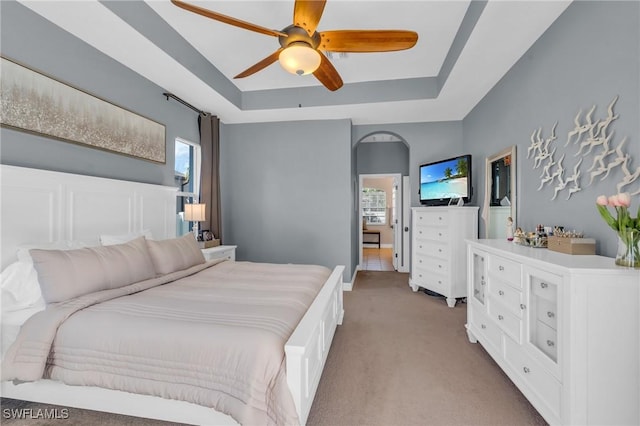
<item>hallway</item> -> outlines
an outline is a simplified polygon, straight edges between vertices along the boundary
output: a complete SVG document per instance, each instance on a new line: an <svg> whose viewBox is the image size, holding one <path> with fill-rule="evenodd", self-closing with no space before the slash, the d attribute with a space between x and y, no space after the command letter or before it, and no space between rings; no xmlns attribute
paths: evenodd
<svg viewBox="0 0 640 426"><path fill-rule="evenodd" d="M363 261L362 270L375 271L394 271L392 256L392 248L364 248L363 250Z"/></svg>

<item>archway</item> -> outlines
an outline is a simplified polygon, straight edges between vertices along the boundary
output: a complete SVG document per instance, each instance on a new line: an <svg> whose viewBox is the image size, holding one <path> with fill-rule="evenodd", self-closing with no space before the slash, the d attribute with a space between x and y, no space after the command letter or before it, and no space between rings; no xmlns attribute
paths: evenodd
<svg viewBox="0 0 640 426"><path fill-rule="evenodd" d="M403 137L393 132L383 130L371 132L360 138L354 146L356 158L356 175L358 179L358 189L356 193L359 208L358 233L358 269L375 270L396 270L400 272L409 272L409 239L408 228L410 201L409 172L409 145ZM371 195L376 191L385 191L385 206L375 205L375 201L380 199ZM366 250L368 257L364 255L367 247L379 250ZM367 186L367 193L362 193ZM364 182L373 183L366 186Z"/></svg>

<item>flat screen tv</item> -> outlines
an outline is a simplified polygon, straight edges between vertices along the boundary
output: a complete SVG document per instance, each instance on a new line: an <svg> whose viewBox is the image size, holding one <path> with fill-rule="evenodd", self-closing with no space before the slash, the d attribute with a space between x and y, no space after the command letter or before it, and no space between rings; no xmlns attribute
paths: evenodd
<svg viewBox="0 0 640 426"><path fill-rule="evenodd" d="M471 174L472 168L471 155L463 155L447 159L420 165L420 204L429 206L447 205L458 199L462 198L465 204L469 202L472 196Z"/></svg>

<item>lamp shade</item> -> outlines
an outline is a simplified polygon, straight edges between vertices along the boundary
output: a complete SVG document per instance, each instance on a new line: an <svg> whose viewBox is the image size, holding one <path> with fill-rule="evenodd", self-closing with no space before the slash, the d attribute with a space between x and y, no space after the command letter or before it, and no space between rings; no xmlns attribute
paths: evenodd
<svg viewBox="0 0 640 426"><path fill-rule="evenodd" d="M185 204L184 216L186 221L193 221L197 222L201 221L205 221L205 204Z"/></svg>
<svg viewBox="0 0 640 426"><path fill-rule="evenodd" d="M307 44L303 42L298 42L291 44L280 53L279 58L279 62L284 69L293 74L302 75L306 75L315 71L319 66L321 62L320 52L312 48Z"/></svg>

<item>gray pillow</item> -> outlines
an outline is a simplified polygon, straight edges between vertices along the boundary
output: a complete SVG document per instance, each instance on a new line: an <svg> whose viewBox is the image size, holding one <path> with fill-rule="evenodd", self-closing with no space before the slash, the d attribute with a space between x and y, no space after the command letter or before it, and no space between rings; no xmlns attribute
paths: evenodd
<svg viewBox="0 0 640 426"><path fill-rule="evenodd" d="M44 299L48 303L60 302L97 291L122 287L140 281L155 277L156 273L144 237L140 237L125 244L84 248L76 250L46 250L34 249L30 250Z"/></svg>
<svg viewBox="0 0 640 426"><path fill-rule="evenodd" d="M146 242L156 271L159 275L163 275L177 271L186 269L199 264L205 263L205 259L192 232L181 237L173 239L161 240L147 240Z"/></svg>

